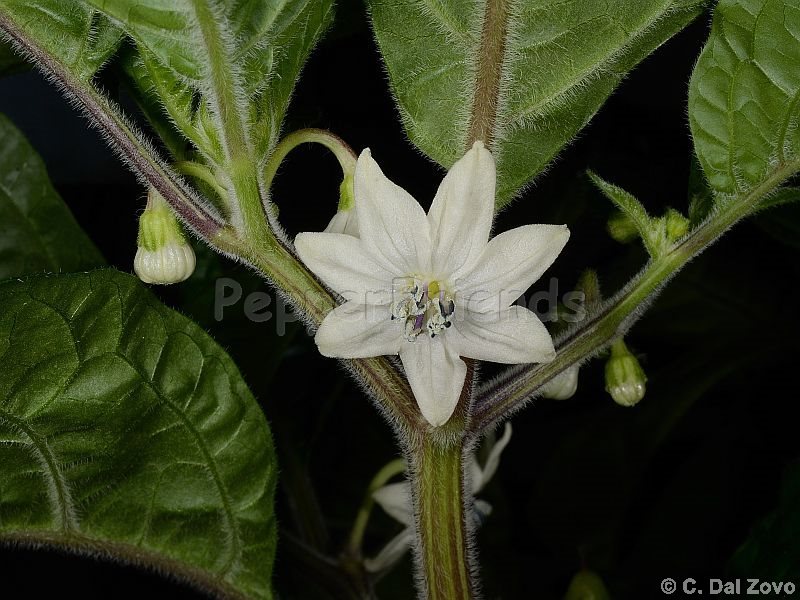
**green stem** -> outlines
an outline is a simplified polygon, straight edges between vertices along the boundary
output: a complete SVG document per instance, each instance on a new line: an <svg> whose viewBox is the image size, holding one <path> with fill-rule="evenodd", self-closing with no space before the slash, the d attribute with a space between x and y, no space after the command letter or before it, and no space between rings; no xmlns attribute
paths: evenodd
<svg viewBox="0 0 800 600"><path fill-rule="evenodd" d="M417 560L421 570L422 596L428 600L468 600L475 597L476 591L471 576L469 537L467 520L469 513L464 492L464 439L425 434L412 444L410 449L413 496L417 528Z"/></svg>
<svg viewBox="0 0 800 600"><path fill-rule="evenodd" d="M342 139L328 131L320 129L309 128L295 131L285 137L277 144L264 168L264 180L266 189L270 189L275 176L281 163L292 150L305 143L317 143L322 145L332 152L338 161L342 170L344 179L353 175L357 159L355 153Z"/></svg>
<svg viewBox="0 0 800 600"><path fill-rule="evenodd" d="M475 87L470 114L470 120L466 147L470 147L475 141L482 141L491 149L495 135L499 99L504 67L509 23L512 12L508 0L488 0L485 4L480 46L477 55Z"/></svg>
<svg viewBox="0 0 800 600"><path fill-rule="evenodd" d="M51 78L60 84L62 90L89 119L104 133L114 149L124 158L131 169L151 186L155 187L187 225L204 240L209 241L215 237L223 226L223 220L209 209L206 204L196 193L186 187L172 169L152 151L152 147L122 114L117 106L89 82L80 80L74 76L58 57L50 55L27 36L22 28L0 10L0 30L6 33L14 45Z"/></svg>
<svg viewBox="0 0 800 600"><path fill-rule="evenodd" d="M231 35L220 23L207 0L192 0L200 41L206 53L208 89L205 94L222 136L226 173L230 178L229 190L235 198L232 215L235 227L242 230L243 236L253 244L262 247L274 242L274 235L268 226L260 189L256 165L248 138L243 111L238 100L244 93L241 83L231 66L233 62L230 58L231 48L234 42Z"/></svg>
<svg viewBox="0 0 800 600"><path fill-rule="evenodd" d="M480 432L519 409L546 383L570 366L594 355L615 339L627 332L642 312L641 307L647 305L679 270L717 240L734 224L757 211L761 202L780 185L800 171L800 159L779 166L759 185L740 197L720 199L720 208L712 213L706 220L664 254L650 261L627 286L579 325L557 340L557 356L551 363L513 367L478 390L471 428L474 433Z"/></svg>
<svg viewBox="0 0 800 600"><path fill-rule="evenodd" d="M352 556L359 557L362 555L362 547L363 539L368 521L374 504L373 493L385 485L392 478L406 471L406 462L402 459L396 459L383 467L375 476L370 483L361 506L356 517L348 542L346 552Z"/></svg>
<svg viewBox="0 0 800 600"><path fill-rule="evenodd" d="M210 203L184 184L183 180L153 151L153 146L142 137L113 102L89 83L75 78L58 56L50 55L0 10L0 29L10 37L14 44L50 77L60 84L60 88L103 133L111 145L144 182L155 187L187 226L216 251L247 264L257 270L289 297L293 307L307 322L316 328L336 302L332 296L269 231L258 192L256 169L248 169L249 159L237 164L237 172L231 175L231 181L239 184L234 189L238 200L244 199L252 202L255 223L263 227L264 235L248 236L226 224L220 216L210 208ZM424 423L407 381L388 359L382 357L343 361L357 381L368 389L386 410L397 428L422 428ZM247 195L239 196L243 190L248 190Z"/></svg>
<svg viewBox="0 0 800 600"><path fill-rule="evenodd" d="M178 173L196 178L208 184L227 205L229 201L229 196L227 190L220 185L213 173L207 166L191 161L178 161L173 164L173 167Z"/></svg>
<svg viewBox="0 0 800 600"><path fill-rule="evenodd" d="M334 298L304 266L300 263L284 245L277 243L267 248L256 248L241 240L232 228L224 228L210 241L211 245L224 254L243 260L261 273L291 300L293 309L316 328L337 302ZM346 360L342 361L357 380L366 387L388 412L393 422L403 428L423 428L425 423L417 406L407 380L385 357Z"/></svg>

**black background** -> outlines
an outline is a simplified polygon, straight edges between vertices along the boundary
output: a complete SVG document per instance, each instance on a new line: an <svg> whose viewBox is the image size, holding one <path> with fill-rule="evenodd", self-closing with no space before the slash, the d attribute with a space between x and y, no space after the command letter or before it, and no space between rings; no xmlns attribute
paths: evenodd
<svg viewBox="0 0 800 600"><path fill-rule="evenodd" d="M778 505L782 481L798 470L796 359L799 212L790 205L738 226L676 278L627 339L649 375L648 396L634 410L616 406L603 390L602 358L582 369L579 393L568 402L538 401L513 419L514 434L497 475L482 495L495 509L478 536L486 598L562 598L571 577L583 566L600 573L614 598L657 598L662 577L722 578L738 574L735 553ZM234 306L221 323L213 319L214 279L222 275L237 278L250 291L267 288L244 270L200 252L198 276L180 286L155 290L166 302L199 321L231 352L266 412L275 434L282 474L277 507L283 535L279 544L274 584L284 598L325 598L337 595L298 559L285 540L299 531L295 506L321 506L322 523L315 530L325 550L334 557L341 547L370 478L397 453L390 429L332 360L320 358L307 334L295 324L280 338L274 323L250 324ZM566 251L536 289L546 288L549 276L558 277L562 293L571 289L584 267L597 268L605 291L610 294L643 264L646 256L637 244L621 246L604 233L611 205L587 182L587 167L634 193L657 215L670 206L687 211L691 147L686 115L686 94L691 71L709 30L707 14L644 61L543 178L499 217L498 232L523 223L568 223L573 234ZM286 131L308 126L330 128L357 150L369 146L387 174L428 206L443 173L408 143L397 119L382 67L360 4L344 1L334 26L308 63L290 110ZM144 191L86 124L37 73L29 72L0 79L0 111L9 115L44 157L56 186L113 267L130 272ZM0 582L7 597L44 598L77 595L86 598L199 598L197 591L136 569L48 551L0 548ZM282 168L273 195L289 232L322 229L335 210L339 177L337 163L320 147L295 150ZM797 576L798 548L766 549L759 573L743 572L741 576ZM377 585L381 598L413 598L409 560ZM368 552L376 552L400 527L376 509L366 538ZM780 570L776 563L793 565L794 571ZM305 522L321 516L305 512ZM778 528L787 516L776 513Z"/></svg>

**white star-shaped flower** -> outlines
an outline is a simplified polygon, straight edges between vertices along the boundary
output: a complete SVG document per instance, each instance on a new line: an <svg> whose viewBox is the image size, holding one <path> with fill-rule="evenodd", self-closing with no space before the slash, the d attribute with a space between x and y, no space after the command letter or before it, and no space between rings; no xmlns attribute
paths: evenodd
<svg viewBox="0 0 800 600"><path fill-rule="evenodd" d="M374 500L391 517L406 527L396 536L373 558L368 558L363 561L368 572L379 572L391 567L410 549L414 541L414 519L410 483L405 481L386 485L376 490L372 495ZM512 428L510 423L506 423L502 437L491 444L484 466L480 465L474 453L471 455L469 464L470 490L473 497L472 516L477 526L493 511L491 505L483 500L474 498L487 484L497 471L502 453L512 437Z"/></svg>
<svg viewBox="0 0 800 600"><path fill-rule="evenodd" d="M570 234L565 225L528 225L509 230L489 240L494 211L496 174L494 158L478 141L445 175L427 215L415 199L385 176L367 149L362 152L355 171L355 207L359 237L329 232L298 234L295 244L300 258L323 282L344 297L346 302L326 315L315 337L320 352L327 357L360 358L399 354L422 415L433 427L445 424L452 415L464 385L467 368L461 357L510 364L551 361L555 354L550 334L533 312L512 303L534 283L559 255Z"/></svg>

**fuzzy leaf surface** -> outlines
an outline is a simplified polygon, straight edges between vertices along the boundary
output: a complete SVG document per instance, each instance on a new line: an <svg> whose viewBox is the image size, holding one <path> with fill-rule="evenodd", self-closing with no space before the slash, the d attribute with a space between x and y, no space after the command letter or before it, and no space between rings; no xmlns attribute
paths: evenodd
<svg viewBox="0 0 800 600"><path fill-rule="evenodd" d="M123 0L87 0L123 27L139 45L145 71L139 80L141 86L161 99L168 114L206 154L218 159L213 136L208 130L213 128L212 120L239 119L241 129L247 129L259 156L265 156L276 141L291 94L307 57L333 16L333 0L281 0L273 3L254 0L232 0L216 3L205 0L180 0L173 2L149 0L133 3ZM206 100L207 106L195 102L198 96Z"/></svg>
<svg viewBox="0 0 800 600"><path fill-rule="evenodd" d="M550 162L598 110L629 70L698 15L702 0L611 0L604 2L566 0L369 0L374 28L405 127L411 141L436 162L449 169L475 138L490 142L498 164L497 206L505 205Z"/></svg>
<svg viewBox="0 0 800 600"><path fill-rule="evenodd" d="M102 66L116 51L122 39L122 31L113 25L100 12L80 1L64 2L60 0L4 0L0 5L0 16L8 19L26 35L36 40L39 45L51 55L58 56L61 63L68 67L72 75L83 81L89 81Z"/></svg>
<svg viewBox="0 0 800 600"><path fill-rule="evenodd" d="M689 115L696 153L712 188L719 193L732 195L746 192L764 180L771 171L796 158L800 149L800 131L798 124L800 109L800 4L797 0L721 0L716 8L710 38L700 57L691 80L689 98Z"/></svg>
<svg viewBox="0 0 800 600"><path fill-rule="evenodd" d="M273 499L276 476L275 456L268 423L230 358L200 327L162 304L134 278L111 269L82 274L45 276L0 283L0 539L48 543L80 551L97 552L178 575L222 597L271 598L270 577L276 541Z"/></svg>

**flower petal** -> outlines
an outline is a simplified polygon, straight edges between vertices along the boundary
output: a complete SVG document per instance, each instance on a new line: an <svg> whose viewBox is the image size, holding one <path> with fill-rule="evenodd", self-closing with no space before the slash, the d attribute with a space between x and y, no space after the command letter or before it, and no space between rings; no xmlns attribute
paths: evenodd
<svg viewBox="0 0 800 600"><path fill-rule="evenodd" d="M482 142L476 142L466 155L456 162L444 178L433 201L428 217L431 224L433 247L432 266L434 274L438 277L450 276L457 279L463 272L473 267L480 257L488 241L494 212L496 175L495 161Z"/></svg>
<svg viewBox="0 0 800 600"><path fill-rule="evenodd" d="M329 313L322 322L315 338L320 353L327 357L348 358L362 358L397 354L404 338L402 327L398 322L391 320L391 311L389 306L364 305L354 302L346 302Z"/></svg>
<svg viewBox="0 0 800 600"><path fill-rule="evenodd" d="M387 304L391 302L391 285L395 274L388 271L369 256L358 239L352 236L338 233L309 233L299 233L295 240L296 250L302 261L327 285L346 298L362 304Z"/></svg>
<svg viewBox="0 0 800 600"><path fill-rule="evenodd" d="M373 492L372 496L376 503L380 505L383 510L393 518L399 522L409 527L413 526L414 520L410 484L406 481L386 485Z"/></svg>
<svg viewBox="0 0 800 600"><path fill-rule="evenodd" d="M368 253L388 269L401 271L406 275L429 271L431 244L430 226L422 207L406 191L389 180L371 156L367 148L361 154L356 167L354 185L356 215L358 222L359 234Z"/></svg>
<svg viewBox="0 0 800 600"><path fill-rule="evenodd" d="M473 478L472 485L473 494L477 494L492 478L497 470L502 453L505 448L508 444L511 438L512 432L511 424L506 422L503 435L500 439L495 441L489 452L486 462L481 471L479 481Z"/></svg>
<svg viewBox="0 0 800 600"><path fill-rule="evenodd" d="M357 217L354 209L349 209L347 210L341 210L336 213L327 226L324 231L330 233L341 233L357 237L359 238Z"/></svg>
<svg viewBox="0 0 800 600"><path fill-rule="evenodd" d="M448 344L443 343L445 335L434 338L421 335L413 342L403 343L400 349L400 356L412 389L423 416L434 427L440 426L448 421L458 402L466 377L466 365Z"/></svg>
<svg viewBox="0 0 800 600"><path fill-rule="evenodd" d="M406 528L391 540L388 543L379 553L376 557L364 559L364 566L367 571L371 573L375 573L386 570L399 561L412 546L414 539L414 533L412 528Z"/></svg>
<svg viewBox="0 0 800 600"><path fill-rule="evenodd" d="M550 362L556 356L551 336L543 324L534 313L521 306L514 305L497 313L467 313L455 321L454 325L445 335L453 338L448 340L457 350L460 356L499 363L509 364Z"/></svg>
<svg viewBox="0 0 800 600"><path fill-rule="evenodd" d="M456 284L459 296L456 300L457 304L466 307L471 311L480 312L496 311L507 307L526 291L534 282L538 280L559 254L569 238L569 231L565 225L526 225L505 232L490 240L476 266Z"/></svg>

